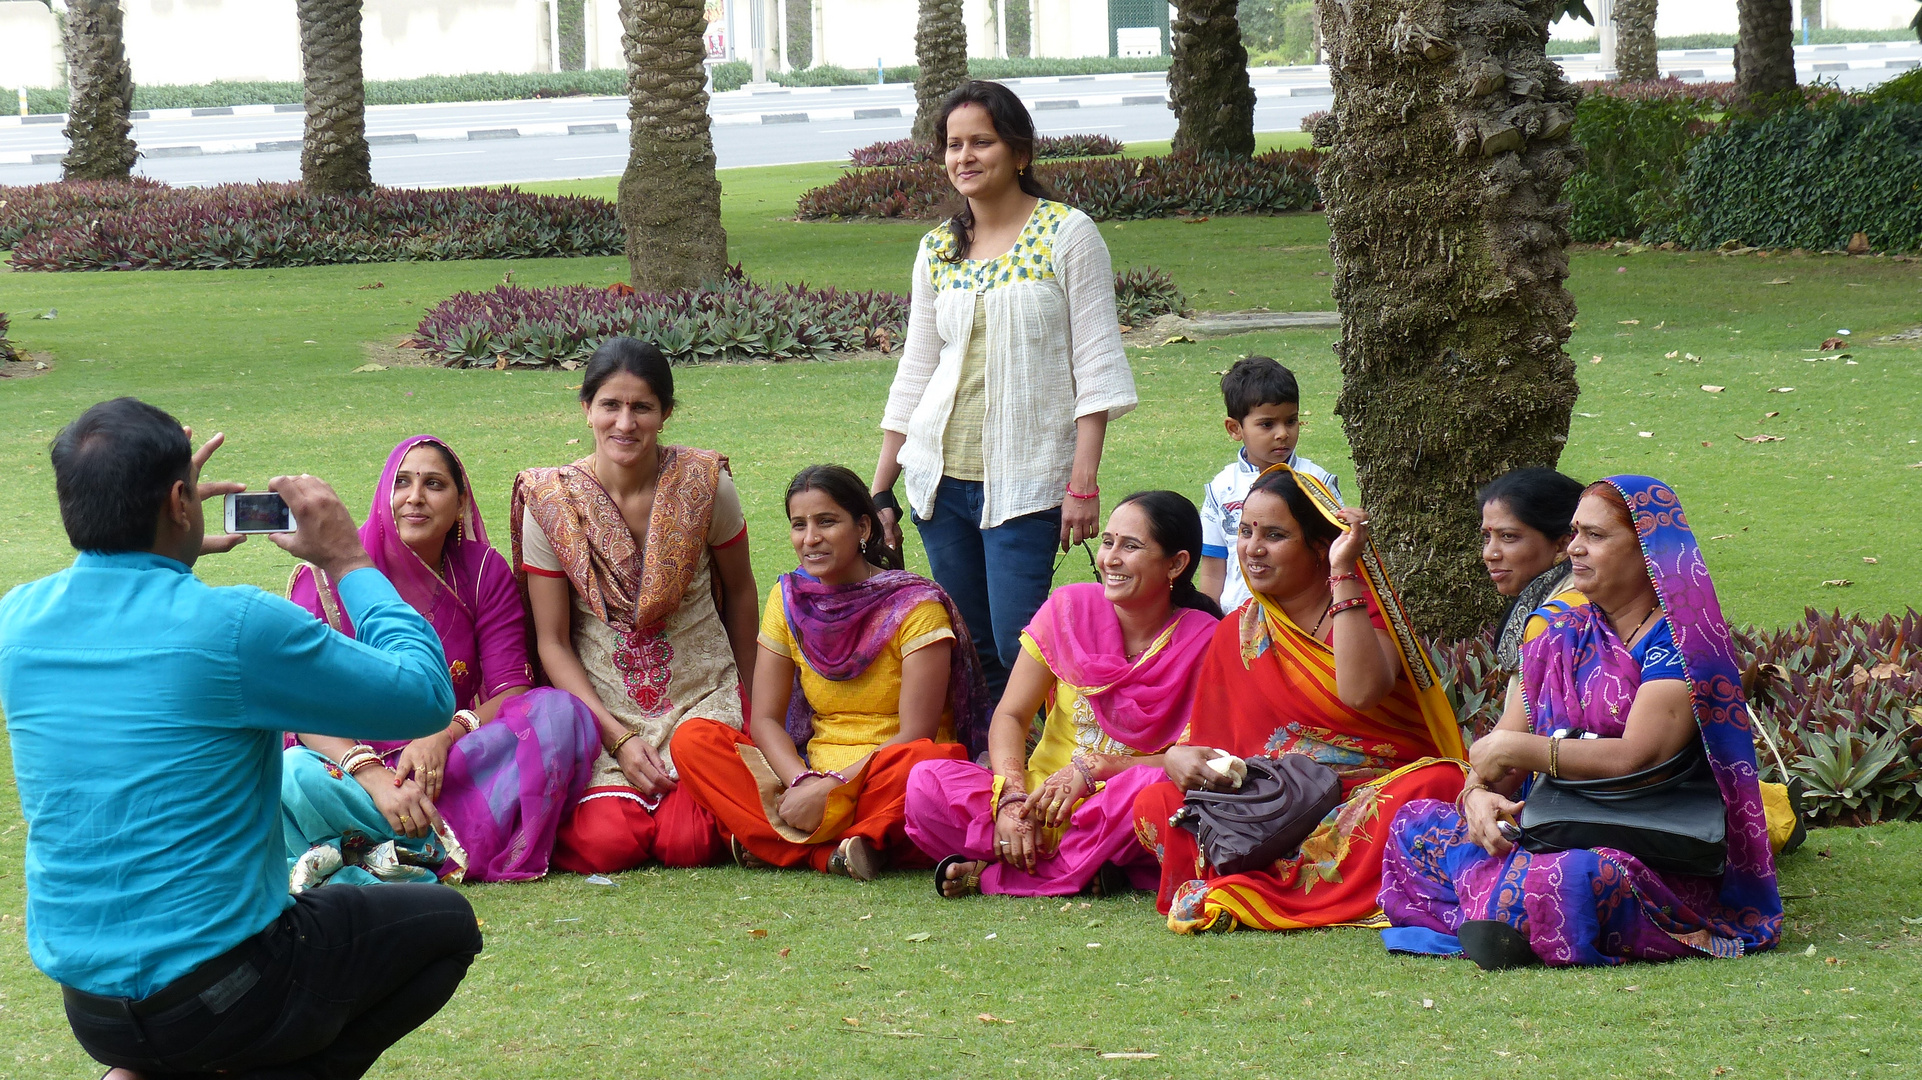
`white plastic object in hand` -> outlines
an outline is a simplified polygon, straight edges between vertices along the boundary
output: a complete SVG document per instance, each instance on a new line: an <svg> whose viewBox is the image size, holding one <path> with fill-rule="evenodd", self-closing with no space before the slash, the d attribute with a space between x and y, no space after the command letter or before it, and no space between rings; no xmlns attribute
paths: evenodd
<svg viewBox="0 0 1922 1080"><path fill-rule="evenodd" d="M1247 774L1246 762L1241 758L1225 753L1206 762L1207 766L1218 774L1228 779L1235 789L1241 787Z"/></svg>

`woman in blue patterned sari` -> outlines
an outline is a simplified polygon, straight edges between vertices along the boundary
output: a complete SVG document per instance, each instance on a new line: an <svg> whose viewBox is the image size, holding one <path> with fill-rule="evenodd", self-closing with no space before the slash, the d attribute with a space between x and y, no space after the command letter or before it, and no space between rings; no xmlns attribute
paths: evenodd
<svg viewBox="0 0 1922 1080"><path fill-rule="evenodd" d="M1538 960L1553 965L1602 965L1693 956L1737 956L1776 944L1782 913L1747 709L1728 629L1696 541L1673 491L1658 479L1618 475L1589 487L1577 511L1569 550L1573 584L1588 598L1586 603L1551 602L1538 611L1546 625L1522 645L1524 695L1511 695L1501 725L1470 748L1471 771L1458 802L1416 801L1404 807L1393 823L1380 900L1394 927L1382 933L1390 950L1470 956L1487 968ZM1584 780L1623 776L1671 759L1693 741L1700 742L1728 815L1726 869L1716 878L1658 872L1626 852L1607 847L1533 854L1509 843L1499 825L1516 819L1537 772Z"/></svg>

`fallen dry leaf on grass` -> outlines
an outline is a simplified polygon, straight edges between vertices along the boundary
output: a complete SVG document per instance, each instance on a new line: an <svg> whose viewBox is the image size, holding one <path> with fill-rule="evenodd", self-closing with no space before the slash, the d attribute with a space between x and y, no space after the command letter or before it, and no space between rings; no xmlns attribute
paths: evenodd
<svg viewBox="0 0 1922 1080"><path fill-rule="evenodd" d="M1771 411L1764 414L1764 418L1774 418L1780 415L1779 411Z"/></svg>
<svg viewBox="0 0 1922 1080"><path fill-rule="evenodd" d="M1764 433L1751 436L1739 436L1743 441L1753 443L1762 443L1784 441L1786 437Z"/></svg>
<svg viewBox="0 0 1922 1080"><path fill-rule="evenodd" d="M1734 538L1735 534L1720 534L1709 537L1712 540L1717 540Z"/></svg>
<svg viewBox="0 0 1922 1080"><path fill-rule="evenodd" d="M1676 359L1680 354L1679 350L1667 352L1664 356L1665 359Z"/></svg>
<svg viewBox="0 0 1922 1080"><path fill-rule="evenodd" d="M377 280L369 284L358 286L357 290L362 291L384 289L384 282Z"/></svg>
<svg viewBox="0 0 1922 1080"><path fill-rule="evenodd" d="M1879 560L1875 557L1863 557L1863 563L1873 565L1878 564Z"/></svg>
<svg viewBox="0 0 1922 1080"><path fill-rule="evenodd" d="M1178 344L1185 343L1194 343L1194 339L1184 335L1177 334L1168 337L1161 342L1162 345Z"/></svg>
<svg viewBox="0 0 1922 1080"><path fill-rule="evenodd" d="M1591 364L1598 364L1604 361L1602 355L1592 355L1590 361Z"/></svg>
<svg viewBox="0 0 1922 1080"><path fill-rule="evenodd" d="M1832 336L1824 340L1819 347L1819 351L1829 351L1842 348L1846 346L1847 342L1844 337L1836 336Z"/></svg>
<svg viewBox="0 0 1922 1080"><path fill-rule="evenodd" d="M1708 384L1703 384L1700 389L1709 393L1722 393L1726 388L1725 386Z"/></svg>
<svg viewBox="0 0 1922 1080"><path fill-rule="evenodd" d="M1637 433L1638 437L1647 438L1652 438L1654 433L1647 431L1641 431Z"/></svg>
<svg viewBox="0 0 1922 1080"><path fill-rule="evenodd" d="M1787 278L1779 278L1762 283L1770 286L1778 285L1783 285L1792 283L1793 277Z"/></svg>
<svg viewBox="0 0 1922 1080"><path fill-rule="evenodd" d="M1619 320L1617 324L1624 325L1640 325L1640 319L1630 319L1628 320Z"/></svg>
<svg viewBox="0 0 1922 1080"><path fill-rule="evenodd" d="M930 932L918 932L906 936L904 940L910 942L923 942L928 941L931 937Z"/></svg>
<svg viewBox="0 0 1922 1080"><path fill-rule="evenodd" d="M769 932L763 928L757 928L749 931L749 936L755 938L766 938Z"/></svg>
<svg viewBox="0 0 1922 1080"><path fill-rule="evenodd" d="M1775 388L1771 388L1766 392L1773 393L1787 393L1794 392L1795 388L1793 387L1779 387Z"/></svg>
<svg viewBox="0 0 1922 1080"><path fill-rule="evenodd" d="M1016 1021L998 1018L988 1013L982 1013L977 1015L977 1020L984 1023L1012 1025L1016 1023Z"/></svg>
<svg viewBox="0 0 1922 1080"><path fill-rule="evenodd" d="M1150 1060L1157 1059L1161 1056L1157 1053L1145 1052L1109 1052L1099 1055L1105 1060Z"/></svg>
<svg viewBox="0 0 1922 1080"><path fill-rule="evenodd" d="M1854 583L1848 579L1843 578L1841 579L1831 579L1822 581L1821 584L1827 587L1850 587Z"/></svg>
<svg viewBox="0 0 1922 1080"><path fill-rule="evenodd" d="M352 369L351 373L364 373L379 372L387 370L386 366L375 363L369 363Z"/></svg>

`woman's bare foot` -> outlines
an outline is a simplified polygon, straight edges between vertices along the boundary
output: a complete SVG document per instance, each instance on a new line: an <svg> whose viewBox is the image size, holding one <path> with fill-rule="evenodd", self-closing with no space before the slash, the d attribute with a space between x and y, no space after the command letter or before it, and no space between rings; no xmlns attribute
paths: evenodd
<svg viewBox="0 0 1922 1080"><path fill-rule="evenodd" d="M986 860L944 862L942 879L940 883L942 896L950 898L959 898L980 892L980 878L987 866Z"/></svg>

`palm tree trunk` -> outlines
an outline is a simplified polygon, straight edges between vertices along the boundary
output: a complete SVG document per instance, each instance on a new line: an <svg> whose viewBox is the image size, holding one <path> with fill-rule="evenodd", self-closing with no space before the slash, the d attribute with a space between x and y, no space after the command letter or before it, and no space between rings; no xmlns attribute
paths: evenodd
<svg viewBox="0 0 1922 1080"><path fill-rule="evenodd" d="M64 180L127 180L139 154L130 136L133 83L124 48L123 16L118 0L69 0L65 20L64 47L68 67L70 95L65 133L71 146L62 161Z"/></svg>
<svg viewBox="0 0 1922 1080"><path fill-rule="evenodd" d="M1574 366L1563 349L1576 308L1566 288L1569 209L1560 192L1583 158L1570 136L1578 93L1543 53L1552 0L1521 0L1497 6L1472 0L1322 0L1321 15L1335 92L1332 115L1316 128L1316 143L1331 146L1317 178L1330 220L1343 339L1336 346L1344 378L1336 409L1353 452L1361 501L1374 515L1376 536L1422 631L1449 639L1472 635L1498 613L1499 601L1478 561L1476 487L1513 467L1556 464L1566 439L1577 388Z"/></svg>
<svg viewBox="0 0 1922 1080"><path fill-rule="evenodd" d="M1617 30L1616 70L1618 79L1625 81L1648 81L1660 78L1655 31L1657 0L1615 0L1613 17Z"/></svg>
<svg viewBox="0 0 1922 1080"><path fill-rule="evenodd" d="M912 139L923 142L931 141L942 103L948 94L968 80L966 31L961 0L921 0L915 40L919 75L916 81L916 113L911 132Z"/></svg>
<svg viewBox="0 0 1922 1080"><path fill-rule="evenodd" d="M705 89L704 0L623 0L621 8L629 82L631 132L629 163L619 185L618 208L625 231L631 283L636 289L663 290L690 287L719 279L726 268L727 242L720 216L720 193Z"/></svg>
<svg viewBox="0 0 1922 1080"><path fill-rule="evenodd" d="M1793 0L1738 0L1738 39L1735 51L1736 89L1742 100L1754 103L1794 90L1796 83L1793 50Z"/></svg>
<svg viewBox="0 0 1922 1080"><path fill-rule="evenodd" d="M1253 118L1255 99L1247 74L1247 56L1237 19L1237 0L1179 0L1171 27L1172 61L1168 76L1170 91L1169 106L1178 119L1171 149L1250 156L1254 149Z"/></svg>
<svg viewBox="0 0 1922 1080"><path fill-rule="evenodd" d="M302 183L314 192L348 194L372 190L370 151L365 136L365 95L362 65L362 0L296 0L303 70L305 115L301 161Z"/></svg>

